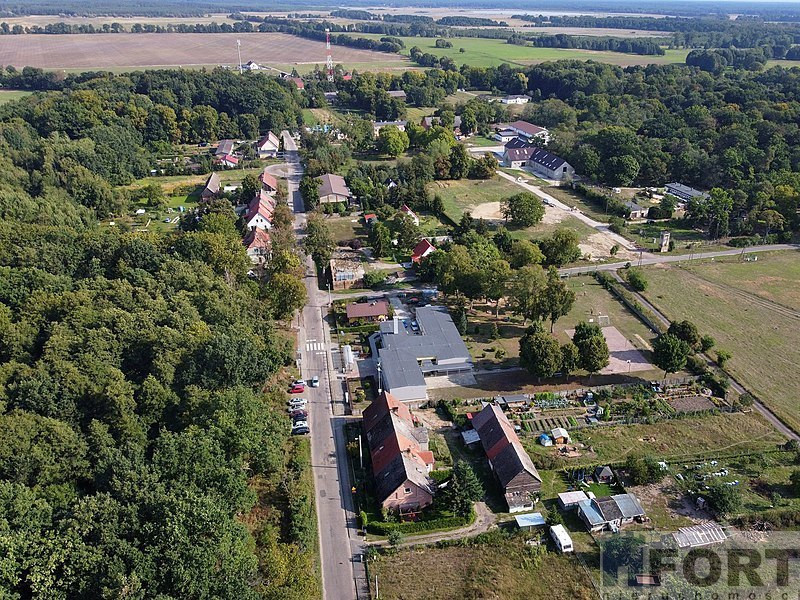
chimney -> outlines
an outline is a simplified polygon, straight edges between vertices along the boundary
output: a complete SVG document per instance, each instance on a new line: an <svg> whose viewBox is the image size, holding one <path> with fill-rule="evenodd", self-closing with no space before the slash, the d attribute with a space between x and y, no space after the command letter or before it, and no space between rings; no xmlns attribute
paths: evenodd
<svg viewBox="0 0 800 600"><path fill-rule="evenodd" d="M393 319L393 324L394 322L393 329L393 333L395 334L399 334L399 328L400 320L399 318L396 314Z"/></svg>

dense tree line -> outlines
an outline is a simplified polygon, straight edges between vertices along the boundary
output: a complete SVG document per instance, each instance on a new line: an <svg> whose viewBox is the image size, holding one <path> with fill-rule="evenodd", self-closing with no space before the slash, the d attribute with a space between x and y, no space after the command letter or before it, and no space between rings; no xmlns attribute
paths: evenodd
<svg viewBox="0 0 800 600"><path fill-rule="evenodd" d="M460 16L446 16L436 20L437 24L445 26L456 26L460 27L464 26L473 27L507 27L508 23L504 21L497 21L489 18Z"/></svg>
<svg viewBox="0 0 800 600"><path fill-rule="evenodd" d="M536 47L561 48L570 48L600 51L610 51L643 55L664 55L665 51L657 41L639 38L584 37L561 34L538 36L529 38L530 44Z"/></svg>

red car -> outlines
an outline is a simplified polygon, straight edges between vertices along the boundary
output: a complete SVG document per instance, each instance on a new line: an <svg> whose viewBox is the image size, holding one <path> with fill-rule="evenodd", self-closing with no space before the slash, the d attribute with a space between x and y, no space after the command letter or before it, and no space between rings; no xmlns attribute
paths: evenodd
<svg viewBox="0 0 800 600"><path fill-rule="evenodd" d="M291 394L303 393L305 390L305 386L303 385L292 385L289 390Z"/></svg>

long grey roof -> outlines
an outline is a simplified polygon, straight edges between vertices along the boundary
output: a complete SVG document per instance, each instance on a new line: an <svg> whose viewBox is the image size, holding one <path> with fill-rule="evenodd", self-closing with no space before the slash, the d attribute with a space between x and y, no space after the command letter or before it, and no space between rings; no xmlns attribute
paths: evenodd
<svg viewBox="0 0 800 600"><path fill-rule="evenodd" d="M351 195L349 188L346 185L344 178L339 175L333 174L325 174L317 178L320 183L318 190L319 198L330 195L340 195L350 197Z"/></svg>
<svg viewBox="0 0 800 600"><path fill-rule="evenodd" d="M398 334L393 333L393 322L387 321L380 325L382 347L378 353L387 389L409 386L425 386L424 373L441 370L441 361L454 361L453 366L471 366L471 357L446 308L436 306L418 307L416 315L420 330L419 334L411 334L402 325Z"/></svg>
<svg viewBox="0 0 800 600"><path fill-rule="evenodd" d="M691 197L695 197L700 196L705 197L709 195L707 193L696 189L678 182L675 182L666 184L666 187L671 188L683 194Z"/></svg>
<svg viewBox="0 0 800 600"><path fill-rule="evenodd" d="M521 148L506 148L506 153L511 161L515 161L524 160L533 162L552 170L558 169L566 163L564 159L551 153L544 149L532 146Z"/></svg>

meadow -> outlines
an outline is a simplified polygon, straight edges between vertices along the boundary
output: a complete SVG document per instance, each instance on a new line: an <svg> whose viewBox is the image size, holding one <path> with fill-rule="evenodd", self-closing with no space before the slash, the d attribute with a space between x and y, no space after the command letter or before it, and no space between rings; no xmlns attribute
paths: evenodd
<svg viewBox="0 0 800 600"><path fill-rule="evenodd" d="M725 367L734 377L796 431L800 431L800 410L796 401L800 393L800 381L797 377L797 366L800 362L800 273L798 269L798 252L759 254L756 262L740 262L740 256L692 263L685 267L669 265L648 267L645 272L649 285L645 296L670 319L688 319L696 324L700 332L714 337L718 347L733 353Z"/></svg>
<svg viewBox="0 0 800 600"><path fill-rule="evenodd" d="M31 94L32 92L21 90L10 90L0 89L0 105L17 100L25 97Z"/></svg>

